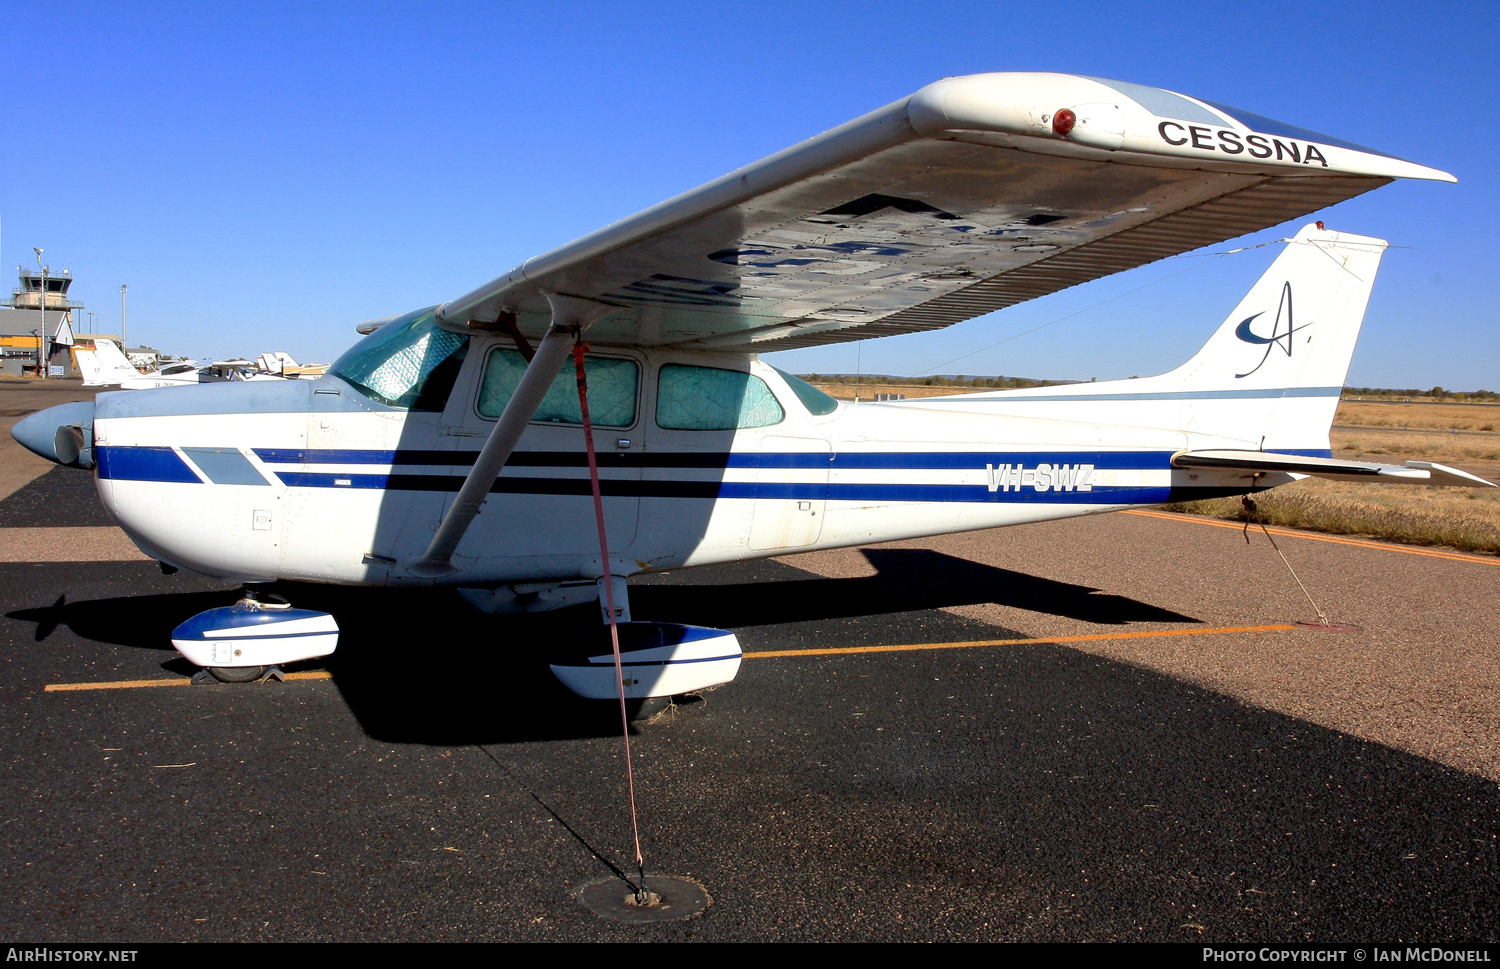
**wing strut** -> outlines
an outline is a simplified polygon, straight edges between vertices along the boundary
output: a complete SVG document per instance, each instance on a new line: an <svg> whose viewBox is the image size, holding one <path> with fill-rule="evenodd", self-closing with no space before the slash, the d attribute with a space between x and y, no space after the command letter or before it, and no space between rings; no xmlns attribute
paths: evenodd
<svg viewBox="0 0 1500 969"><path fill-rule="evenodd" d="M590 301L552 294L547 295L553 316L550 326L527 366L514 393L508 402L423 556L411 564L410 571L416 575L438 577L456 571L452 556L559 372L568 359L576 334L612 309Z"/></svg>

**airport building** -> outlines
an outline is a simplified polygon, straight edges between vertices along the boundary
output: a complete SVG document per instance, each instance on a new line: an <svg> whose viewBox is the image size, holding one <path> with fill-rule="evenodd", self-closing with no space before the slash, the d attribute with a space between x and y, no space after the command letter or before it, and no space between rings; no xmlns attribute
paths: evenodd
<svg viewBox="0 0 1500 969"><path fill-rule="evenodd" d="M68 270L36 270L19 268L19 285L14 289L10 300L0 305L0 376L39 375L40 357L55 336L60 323L66 320L73 331L76 345L90 346L95 336L109 335L77 333L79 321L83 318L84 304L70 300L69 293L73 280ZM77 376L76 362L65 346L51 346L48 376Z"/></svg>

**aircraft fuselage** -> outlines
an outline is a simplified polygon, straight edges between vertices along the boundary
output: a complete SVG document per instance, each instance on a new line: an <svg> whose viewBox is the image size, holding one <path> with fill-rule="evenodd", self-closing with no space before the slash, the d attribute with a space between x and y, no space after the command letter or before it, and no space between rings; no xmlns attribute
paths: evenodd
<svg viewBox="0 0 1500 969"><path fill-rule="evenodd" d="M1180 431L1181 401L1135 402L1118 425L1102 420L1097 390L1086 402L1039 394L988 394L885 404L841 405L816 415L780 373L749 355L600 348L589 357L633 373L633 388L616 387L616 407L595 413L595 429L613 574L627 574L1069 517L1249 489L1245 478L1171 469L1171 455L1187 447L1241 444ZM491 353L512 353L509 342L476 335L440 412L385 406L338 376L99 395L93 428L99 492L108 511L142 548L164 562L209 575L244 581L293 580L376 585L432 584L406 568L422 554L493 424ZM533 421L453 559L458 571L435 581L465 587L589 578L603 574L580 426ZM759 381L775 401L759 400L747 426L723 428L723 413L698 413L695 368Z"/></svg>

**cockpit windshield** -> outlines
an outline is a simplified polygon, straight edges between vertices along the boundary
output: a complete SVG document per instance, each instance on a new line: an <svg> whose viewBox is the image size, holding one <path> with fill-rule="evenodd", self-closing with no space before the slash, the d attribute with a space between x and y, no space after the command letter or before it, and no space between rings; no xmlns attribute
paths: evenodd
<svg viewBox="0 0 1500 969"><path fill-rule="evenodd" d="M419 411L439 411L443 409L467 351L469 337L436 327L434 318L435 306L404 315L384 325L351 348L330 367L329 373L343 380L368 397L388 406Z"/></svg>

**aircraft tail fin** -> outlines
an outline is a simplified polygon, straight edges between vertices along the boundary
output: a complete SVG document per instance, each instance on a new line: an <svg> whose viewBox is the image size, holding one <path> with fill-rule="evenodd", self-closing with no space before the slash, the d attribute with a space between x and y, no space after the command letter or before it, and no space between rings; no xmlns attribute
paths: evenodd
<svg viewBox="0 0 1500 969"><path fill-rule="evenodd" d="M1198 353L1183 366L1154 380L1171 386L1185 399L1184 427L1190 434L1234 438L1264 449L1322 450L1328 447L1328 437L1383 251L1388 245L1383 240L1326 230L1320 223L1302 228Z"/></svg>
<svg viewBox="0 0 1500 969"><path fill-rule="evenodd" d="M83 363L85 351L76 351L75 355L79 358L81 368L85 368L85 386L117 385L127 380L141 375L129 362L128 358L113 341L106 339L95 339L93 352L88 355L90 362L87 366Z"/></svg>
<svg viewBox="0 0 1500 969"><path fill-rule="evenodd" d="M102 368L94 351L77 346L72 353L79 371L83 378L83 386L90 387L107 385L102 379Z"/></svg>
<svg viewBox="0 0 1500 969"><path fill-rule="evenodd" d="M1314 224L1300 231L1195 357L1168 376L1180 377L1186 389L1284 389L1314 387L1342 388L1382 253L1388 244L1382 240L1325 230Z"/></svg>
<svg viewBox="0 0 1500 969"><path fill-rule="evenodd" d="M276 351L271 353L260 354L256 359L256 364L262 372L285 375L292 375L300 365L287 351Z"/></svg>

